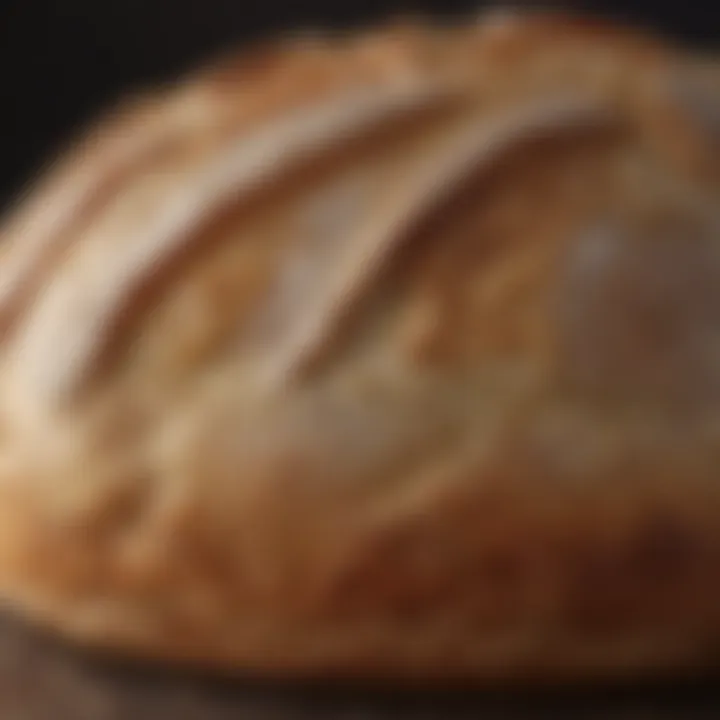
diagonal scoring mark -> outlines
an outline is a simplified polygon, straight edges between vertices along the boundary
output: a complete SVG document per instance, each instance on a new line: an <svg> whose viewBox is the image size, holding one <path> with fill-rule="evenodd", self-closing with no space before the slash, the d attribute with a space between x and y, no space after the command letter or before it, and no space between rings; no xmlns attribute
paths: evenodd
<svg viewBox="0 0 720 720"><path fill-rule="evenodd" d="M78 238L80 229L88 220L88 215L104 201L133 170L142 164L153 151L173 141L177 128L170 129L159 117L153 122L145 121L142 125L143 131L139 133L120 127L105 128L105 132L115 131L110 141L101 141L101 147L90 149L88 155L79 160L75 155L57 166L47 180L11 220L12 226L5 229L15 240L0 266L0 329L5 330L14 322L26 300L36 294L57 259ZM95 133L102 130L102 124Z"/></svg>
<svg viewBox="0 0 720 720"><path fill-rule="evenodd" d="M335 334L351 312L360 305L395 253L408 239L417 223L456 193L462 184L484 167L490 167L519 142L534 134L540 135L570 127L599 124L605 127L610 119L594 98L563 98L552 99L530 109L524 108L512 114L505 113L480 122L474 117L459 131L450 148L439 158L434 154L429 155L425 170L395 194L386 207L383 215L360 232L348 245L352 250L333 274L329 286L322 292L312 308L305 313L306 321L300 324L264 367L266 380L280 385L301 378L320 363Z"/></svg>
<svg viewBox="0 0 720 720"><path fill-rule="evenodd" d="M253 196L296 165L311 160L337 144L368 131L390 119L431 107L439 98L452 96L453 91L424 82L412 83L404 82L400 85L366 89L285 118L248 137L244 136L219 157L214 156L204 171L193 175L142 234L100 251L110 251L96 263L92 263L92 245L89 249L91 273L85 265L80 278L67 271L50 285L26 331L19 339L14 354L15 367L39 396L59 397L78 389L93 372L95 365L112 339L112 330L138 291L164 267L189 247L203 240L202 229L221 206Z"/></svg>

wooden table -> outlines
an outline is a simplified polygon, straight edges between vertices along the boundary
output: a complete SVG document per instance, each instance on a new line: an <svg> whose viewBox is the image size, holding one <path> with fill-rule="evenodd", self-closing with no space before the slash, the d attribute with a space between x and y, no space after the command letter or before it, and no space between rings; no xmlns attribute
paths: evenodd
<svg viewBox="0 0 720 720"><path fill-rule="evenodd" d="M477 720L720 720L720 680L699 680L640 687L538 691L524 694L510 691L406 691L402 693L354 688L260 686L247 682L222 682L144 667L124 667L68 649L0 615L0 719L9 720Z"/></svg>

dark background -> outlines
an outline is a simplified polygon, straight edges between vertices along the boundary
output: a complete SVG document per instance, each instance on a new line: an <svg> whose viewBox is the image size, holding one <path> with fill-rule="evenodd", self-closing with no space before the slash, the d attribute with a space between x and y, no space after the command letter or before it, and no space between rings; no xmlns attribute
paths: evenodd
<svg viewBox="0 0 720 720"><path fill-rule="evenodd" d="M199 0L0 0L0 211L44 161L82 123L125 90L171 76L228 46L301 26L343 26L371 22L395 14L410 11L447 14L476 11L486 3L478 0ZM654 28L688 42L712 45L720 35L720 3L716 0L616 0L604 2L564 0L563 7L582 9ZM539 5L529 0L520 0L515 5Z"/></svg>

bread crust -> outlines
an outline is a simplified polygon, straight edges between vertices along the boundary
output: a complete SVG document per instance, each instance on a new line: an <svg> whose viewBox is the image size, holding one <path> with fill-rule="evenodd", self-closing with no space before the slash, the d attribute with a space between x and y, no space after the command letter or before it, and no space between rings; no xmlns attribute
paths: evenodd
<svg viewBox="0 0 720 720"><path fill-rule="evenodd" d="M232 672L475 680L592 678L712 666L720 646L720 267L718 63L638 34L555 17L521 15L444 28L415 23L344 37L307 38L222 63L110 115L56 166L6 222L0 264L0 426L0 594L16 610L86 645Z"/></svg>

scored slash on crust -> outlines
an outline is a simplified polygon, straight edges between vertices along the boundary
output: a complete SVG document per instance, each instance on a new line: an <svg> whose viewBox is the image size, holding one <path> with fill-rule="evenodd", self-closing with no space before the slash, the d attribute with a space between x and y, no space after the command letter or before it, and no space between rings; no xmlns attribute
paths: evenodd
<svg viewBox="0 0 720 720"><path fill-rule="evenodd" d="M420 82L361 91L293 115L240 140L220 157L214 157L200 175L195 175L172 198L145 234L112 248L94 273L81 283L69 272L50 285L27 332L19 336L12 360L25 389L32 389L38 401L54 403L80 389L94 373L129 302L174 258L202 239L201 227L223 206L251 198L298 164L308 161L355 135L367 132L380 123L458 97L457 89ZM392 198L382 216L361 229L327 288L321 286L311 312L272 355L262 372L270 386L282 385L310 370L323 354L344 318L359 302L417 221L458 187L468 175L529 135L590 123L608 123L608 114L594 97L573 96L553 98L482 122L473 110L459 124L450 146L429 157L422 175ZM62 319L70 315L69 309L82 306L82 320L69 326ZM33 272L33 263L25 263L15 278Z"/></svg>

